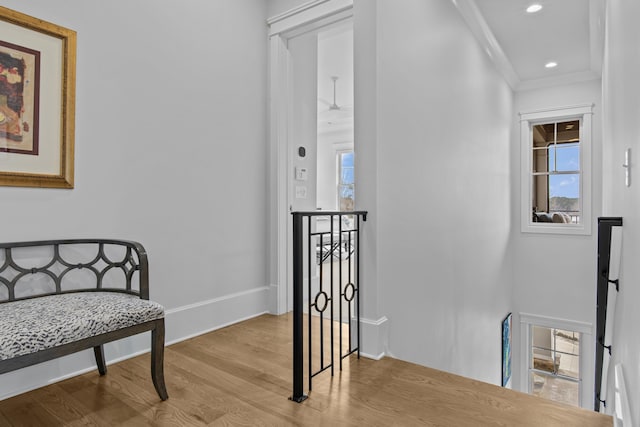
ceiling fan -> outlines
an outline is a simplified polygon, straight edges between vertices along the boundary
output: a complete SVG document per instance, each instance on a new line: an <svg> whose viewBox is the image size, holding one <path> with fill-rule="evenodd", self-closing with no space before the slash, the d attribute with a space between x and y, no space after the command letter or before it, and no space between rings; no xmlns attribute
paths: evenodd
<svg viewBox="0 0 640 427"><path fill-rule="evenodd" d="M325 121L331 123L340 120L348 119L353 117L353 106L338 106L336 98L336 83L339 78L338 76L330 76L333 83L333 102L329 102L321 98L318 98L318 101L326 105L328 105L328 109L318 112L318 121Z"/></svg>

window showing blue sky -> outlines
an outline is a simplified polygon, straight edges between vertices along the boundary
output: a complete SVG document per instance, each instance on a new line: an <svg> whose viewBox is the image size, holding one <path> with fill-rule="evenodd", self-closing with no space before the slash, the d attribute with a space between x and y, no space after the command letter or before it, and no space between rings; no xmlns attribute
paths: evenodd
<svg viewBox="0 0 640 427"><path fill-rule="evenodd" d="M353 199L354 195L354 152L346 152L340 154L340 198L349 198Z"/></svg>
<svg viewBox="0 0 640 427"><path fill-rule="evenodd" d="M563 174L561 175L551 175L549 178L549 197L556 197L579 198L579 174Z"/></svg>
<svg viewBox="0 0 640 427"><path fill-rule="evenodd" d="M568 172L574 171L578 172L580 169L580 151L578 143L551 145L549 148L549 171ZM578 198L580 193L579 185L580 183L580 174L567 174L551 175L549 178L549 197L559 197Z"/></svg>

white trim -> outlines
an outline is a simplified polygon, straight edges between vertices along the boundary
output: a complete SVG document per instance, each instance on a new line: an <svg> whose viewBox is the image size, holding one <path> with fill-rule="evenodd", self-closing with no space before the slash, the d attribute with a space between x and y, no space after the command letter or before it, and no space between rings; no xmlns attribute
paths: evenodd
<svg viewBox="0 0 640 427"><path fill-rule="evenodd" d="M287 149L288 141L287 118L288 92L287 87L288 81L289 53L286 47L286 40L279 35L270 38L270 152L275 153L275 157L271 163L271 177L272 181L270 192L275 195L276 205L271 207L272 216L276 234L276 277L278 289L274 314L282 314L287 312L287 291L288 275L286 259L287 259L288 219L289 196L288 191L288 160Z"/></svg>
<svg viewBox="0 0 640 427"><path fill-rule="evenodd" d="M526 323L535 324L536 326L540 326L550 328L563 329L593 335L594 333L593 326L591 323L551 317L524 313L519 313L520 323Z"/></svg>
<svg viewBox="0 0 640 427"><path fill-rule="evenodd" d="M581 334L579 363L580 377L580 406L584 408L592 408L595 370L595 351L594 328L593 324L585 322L550 317L525 313L519 313L520 327L520 392L529 393L529 346L531 342L531 325L578 332Z"/></svg>
<svg viewBox="0 0 640 427"><path fill-rule="evenodd" d="M615 377L615 382L614 386L615 388L614 415L614 425L617 427L630 427L634 426L630 409L631 407L628 398L628 394L624 378L623 369L621 364L616 364L614 369Z"/></svg>
<svg viewBox="0 0 640 427"><path fill-rule="evenodd" d="M315 0L292 9L281 14L268 19L267 24L269 27L269 36L271 37L288 33L297 29L311 25L316 28L326 25L323 20L335 21L335 16L346 11L352 11L353 5L353 0ZM292 34L287 34L285 38L291 38ZM353 13L346 13L350 16ZM340 19L344 19L343 15Z"/></svg>
<svg viewBox="0 0 640 427"><path fill-rule="evenodd" d="M602 76L602 69L604 54L604 38L605 32L604 28L605 24L605 0L590 0L589 9L589 24L590 42L591 70L599 76Z"/></svg>
<svg viewBox="0 0 640 427"><path fill-rule="evenodd" d="M271 194L275 194L276 204L271 206L272 227L275 227L276 253L276 275L278 290L276 300L275 314L282 314L289 311L290 294L287 284L291 282L292 269L287 265L290 258L291 225L289 184L291 177L292 162L289 137L290 113L290 88L291 60L287 45L290 38L318 28L348 19L353 16L353 0L315 0L269 19L270 55L269 67L270 90L270 153L277 153L270 164Z"/></svg>
<svg viewBox="0 0 640 427"><path fill-rule="evenodd" d="M601 78L604 49L604 0L590 0L590 64L591 70L582 72L572 73L551 77L527 80L521 80L483 16L477 5L477 0L451 0L456 7L480 45L510 86L515 91L522 91L571 84L593 80Z"/></svg>
<svg viewBox="0 0 640 427"><path fill-rule="evenodd" d="M387 317L384 316L378 319L369 319L361 317L361 345L360 354L365 357L376 360L380 360L388 354L388 329L389 323Z"/></svg>
<svg viewBox="0 0 640 427"><path fill-rule="evenodd" d="M199 308L210 305L228 301L233 299L240 298L250 295L267 291L268 287L265 286L235 293L226 295L219 297L171 309L165 311L165 315L166 317L183 312Z"/></svg>
<svg viewBox="0 0 640 427"><path fill-rule="evenodd" d="M573 105L558 107L552 107L528 111L519 113L521 121L533 121L550 120L574 116L579 116L589 114L593 114L593 110L594 104L576 104L578 105Z"/></svg>
<svg viewBox="0 0 640 427"><path fill-rule="evenodd" d="M268 312L267 304L269 291L269 286L256 288L168 310L165 311L166 337L166 342L171 343L203 334L228 325Z"/></svg>
<svg viewBox="0 0 640 427"><path fill-rule="evenodd" d="M514 90L520 92L530 90L575 84L578 83L601 79L601 75L591 70L589 71L585 71L572 73L568 73L555 76L521 81Z"/></svg>
<svg viewBox="0 0 640 427"><path fill-rule="evenodd" d="M327 2L328 0L313 0L293 8L267 19L267 25L272 26L276 23L295 16L307 10Z"/></svg>
<svg viewBox="0 0 640 427"><path fill-rule="evenodd" d="M593 104L582 104L570 106L549 108L520 113L520 128L521 190L520 196L521 206L521 233L538 233L576 235L590 235L592 226L592 214L591 210L592 202L592 126ZM531 142L532 125L541 122L572 118L580 119L581 126L580 135L580 159L581 163L580 174L580 181L581 224L564 224L536 223L532 222L531 192L533 186L531 168L532 163Z"/></svg>
<svg viewBox="0 0 640 427"><path fill-rule="evenodd" d="M480 11L474 0L451 0L454 4L483 49L492 61L497 69L503 76L511 88L514 90L520 85L521 81L514 69L513 66L501 47Z"/></svg>

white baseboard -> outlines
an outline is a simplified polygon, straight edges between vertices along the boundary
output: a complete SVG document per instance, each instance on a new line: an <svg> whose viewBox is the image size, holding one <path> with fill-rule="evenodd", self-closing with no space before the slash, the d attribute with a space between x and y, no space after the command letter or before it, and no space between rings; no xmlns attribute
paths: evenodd
<svg viewBox="0 0 640 427"><path fill-rule="evenodd" d="M169 345L227 326L268 312L269 287L266 286L176 308L165 310L165 343ZM0 375L0 401L50 384L92 371L97 371L93 351L89 349L84 351L18 370ZM150 351L150 333L145 333L113 342L105 345L105 358L109 365ZM149 384L152 384L149 376Z"/></svg>
<svg viewBox="0 0 640 427"><path fill-rule="evenodd" d="M269 286L257 288L173 309L167 310L165 314L166 320L166 343L169 345L257 316L268 312Z"/></svg>
<svg viewBox="0 0 640 427"><path fill-rule="evenodd" d="M384 316L376 320L361 318L361 345L362 347L360 351L361 356L376 360L379 360L388 354L388 319Z"/></svg>
<svg viewBox="0 0 640 427"><path fill-rule="evenodd" d="M279 286L275 284L271 284L269 287L268 304L268 309L270 314L279 315L285 313L280 311L278 304L279 292ZM284 308L280 309L284 311Z"/></svg>

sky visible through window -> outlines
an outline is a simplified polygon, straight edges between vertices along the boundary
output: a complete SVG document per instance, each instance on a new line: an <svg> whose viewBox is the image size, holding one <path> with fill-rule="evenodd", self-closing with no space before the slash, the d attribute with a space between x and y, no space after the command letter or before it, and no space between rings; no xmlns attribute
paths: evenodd
<svg viewBox="0 0 640 427"><path fill-rule="evenodd" d="M346 192L340 195L343 197L353 197L353 188L352 186L349 193L348 186L354 184L354 152L348 152L341 155L341 185L345 186L342 190Z"/></svg>
<svg viewBox="0 0 640 427"><path fill-rule="evenodd" d="M549 148L549 170L560 172L580 171L580 151L578 142L569 144L559 144L555 146L551 145ZM578 172L574 174L561 174L549 176L549 197L557 197L578 198L580 193L579 186L580 181Z"/></svg>
<svg viewBox="0 0 640 427"><path fill-rule="evenodd" d="M351 150L350 152L343 152L339 154L340 171L338 188L339 196L338 205L339 203L339 210L345 211L346 210L354 210L354 185L355 181L354 172L354 154Z"/></svg>

